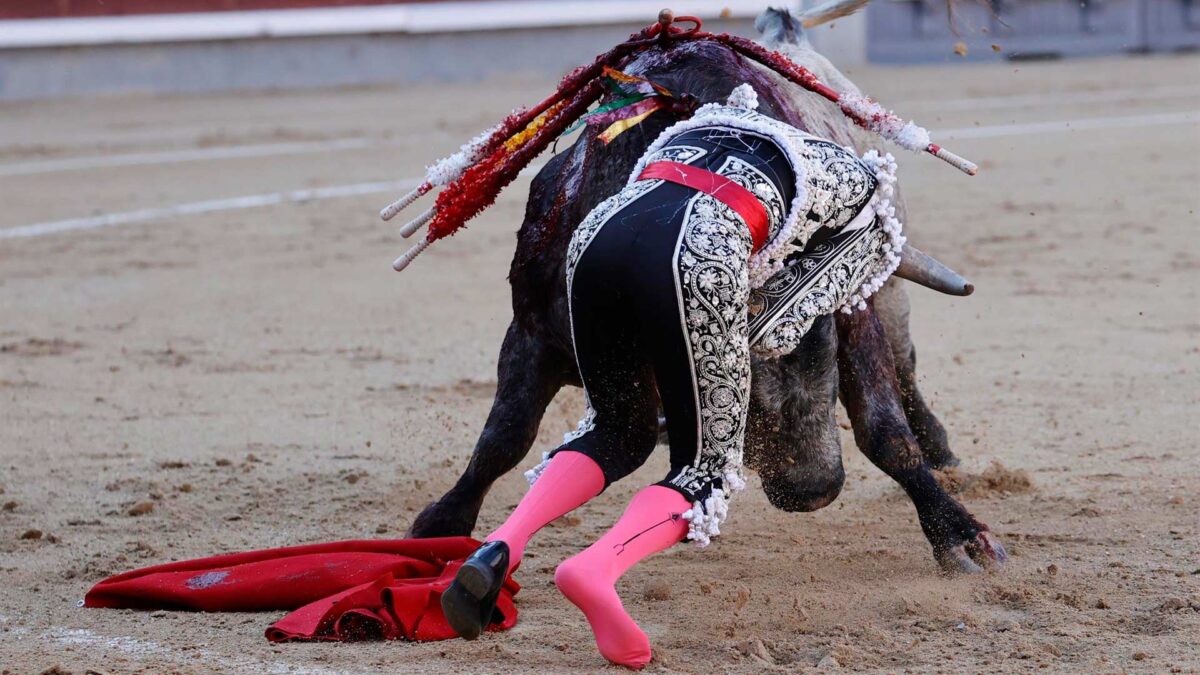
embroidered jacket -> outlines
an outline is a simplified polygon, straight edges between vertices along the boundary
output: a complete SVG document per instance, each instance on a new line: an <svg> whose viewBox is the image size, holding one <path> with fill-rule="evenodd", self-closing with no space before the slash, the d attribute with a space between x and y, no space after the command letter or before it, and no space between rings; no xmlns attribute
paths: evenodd
<svg viewBox="0 0 1200 675"><path fill-rule="evenodd" d="M632 173L628 182L633 183L646 167L672 139L689 130L710 127L744 131L772 139L789 158L796 180L795 197L781 219L772 217L767 243L749 259L749 281L753 290L750 305L750 344L757 354L771 358L792 352L819 315L865 307L864 299L880 288L899 263L899 254L904 240L892 204L895 163L890 154L881 157L873 150L860 158L852 150L757 112L757 95L745 83L734 90L726 104L708 104L699 108L693 116L666 129L651 145ZM753 193L773 186L742 184Z"/></svg>

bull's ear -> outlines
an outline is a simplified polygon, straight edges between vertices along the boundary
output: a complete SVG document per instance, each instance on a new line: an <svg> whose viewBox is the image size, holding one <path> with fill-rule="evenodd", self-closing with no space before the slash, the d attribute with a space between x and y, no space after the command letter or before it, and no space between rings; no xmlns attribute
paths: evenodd
<svg viewBox="0 0 1200 675"><path fill-rule="evenodd" d="M769 7L755 19L755 28L760 34L764 42L769 46L781 44L798 44L802 30L800 22L789 10Z"/></svg>

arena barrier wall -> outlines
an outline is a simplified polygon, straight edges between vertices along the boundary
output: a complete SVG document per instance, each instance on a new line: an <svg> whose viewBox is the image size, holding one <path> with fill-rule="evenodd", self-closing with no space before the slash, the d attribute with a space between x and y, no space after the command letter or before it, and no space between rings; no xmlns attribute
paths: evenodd
<svg viewBox="0 0 1200 675"><path fill-rule="evenodd" d="M489 2L449 2L291 10L167 14L0 21L0 100L140 92L160 93L385 84L484 79L501 73L556 76L610 48L614 42L654 20L663 0L554 1L500 0ZM750 33L754 16L771 3L765 0L671 2L678 12L699 15L709 29Z"/></svg>
<svg viewBox="0 0 1200 675"><path fill-rule="evenodd" d="M1200 48L1200 2L1187 0L991 0L987 3L956 3L956 35L947 18L946 0L891 0L872 3L867 9L868 58L874 62L907 63L964 60L990 60L1032 58L1053 58L1120 53L1161 52ZM954 45L961 40L968 52L964 55L955 54Z"/></svg>
<svg viewBox="0 0 1200 675"><path fill-rule="evenodd" d="M480 2L425 2L347 7L0 20L0 100L147 92L160 93L387 84L482 79L501 74L556 76L612 46L614 39L645 25L664 3L704 18L709 29L751 34L753 17L769 4L797 4L766 0L694 0L666 3L661 0L493 0ZM1200 0L991 0L991 7L973 3L957 4L957 35L948 25L945 0L874 0L863 13L813 31L815 46L842 66L864 60L888 63L950 62L1200 49ZM348 2L352 0L219 0L228 7ZM171 5L149 0L121 0L122 6L190 7L207 0ZM953 52L960 38L969 49L964 57ZM93 0L54 0L72 6Z"/></svg>

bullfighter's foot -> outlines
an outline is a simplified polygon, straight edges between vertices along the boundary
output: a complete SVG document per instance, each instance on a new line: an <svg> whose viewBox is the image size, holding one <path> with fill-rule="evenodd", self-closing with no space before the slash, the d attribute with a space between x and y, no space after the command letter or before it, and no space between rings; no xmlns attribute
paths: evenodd
<svg viewBox="0 0 1200 675"><path fill-rule="evenodd" d="M474 529L478 508L471 508L459 505L448 505L441 500L430 504L417 516L405 535L406 538L424 538L454 536L470 536Z"/></svg>
<svg viewBox="0 0 1200 675"><path fill-rule="evenodd" d="M989 568L1000 568L1007 562L1008 555L1002 543L988 529L982 529L972 537L941 551L935 550L935 556L943 571L949 574L974 574L981 573Z"/></svg>
<svg viewBox="0 0 1200 675"><path fill-rule="evenodd" d="M441 605L447 621L459 636L467 640L474 640L484 631L491 621L499 593L508 574L509 560L509 548L502 540L484 544L467 559L457 573L454 580L441 596Z"/></svg>

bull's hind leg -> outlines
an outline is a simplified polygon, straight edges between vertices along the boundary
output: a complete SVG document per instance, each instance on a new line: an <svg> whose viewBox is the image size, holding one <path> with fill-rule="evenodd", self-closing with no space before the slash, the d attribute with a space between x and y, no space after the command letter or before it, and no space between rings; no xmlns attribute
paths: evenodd
<svg viewBox="0 0 1200 675"><path fill-rule="evenodd" d="M466 469L453 488L436 501L430 504L417 516L408 533L410 537L467 536L473 531L484 498L494 481L515 467L526 455L536 437L544 411L564 383L568 373L569 362L543 340L529 334L515 322L507 330L498 361L498 385L493 405Z"/></svg>
<svg viewBox="0 0 1200 675"><path fill-rule="evenodd" d="M753 391L746 446L747 464L760 474L765 494L774 506L785 511L814 511L831 503L840 493L845 477L835 410L838 386L836 357L837 347L836 333L832 317L822 317L816 321L799 346L790 354L779 359L756 361L753 376Z"/></svg>
<svg viewBox="0 0 1200 675"><path fill-rule="evenodd" d="M984 564L1002 564L1007 555L998 540L936 481L905 417L891 351L873 304L868 309L838 316L840 394L852 424L858 446L871 461L901 485L915 506L922 529L933 548L935 558L944 570L955 572L979 572Z"/></svg>
<svg viewBox="0 0 1200 675"><path fill-rule="evenodd" d="M891 348L904 411L910 427L925 458L931 467L937 469L957 465L960 461L951 450L945 429L923 398L916 381L916 352L909 329L910 305L906 290L900 280L894 277L875 295L875 306Z"/></svg>

